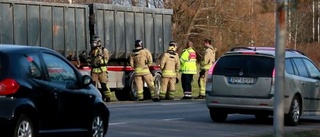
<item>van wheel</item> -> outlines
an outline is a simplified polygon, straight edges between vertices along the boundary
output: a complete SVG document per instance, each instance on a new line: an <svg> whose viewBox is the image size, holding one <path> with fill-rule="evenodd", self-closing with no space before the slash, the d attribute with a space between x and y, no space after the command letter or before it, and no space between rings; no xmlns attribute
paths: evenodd
<svg viewBox="0 0 320 137"><path fill-rule="evenodd" d="M217 122L225 122L225 121L227 118L228 114L220 110L216 109L212 109L208 110L210 111L210 116L212 120L212 121Z"/></svg>
<svg viewBox="0 0 320 137"><path fill-rule="evenodd" d="M285 124L289 126L296 126L299 122L301 114L301 105L300 101L297 96L294 96L294 97L291 103L290 109L288 114L285 114Z"/></svg>
<svg viewBox="0 0 320 137"><path fill-rule="evenodd" d="M19 118L17 124L16 124L14 132L14 136L12 137L34 137L35 135L34 126L31 120L28 116L22 114Z"/></svg>
<svg viewBox="0 0 320 137"><path fill-rule="evenodd" d="M103 118L100 113L96 112L93 117L91 121L90 128L89 127L90 137L104 137L106 133L108 127L107 123Z"/></svg>

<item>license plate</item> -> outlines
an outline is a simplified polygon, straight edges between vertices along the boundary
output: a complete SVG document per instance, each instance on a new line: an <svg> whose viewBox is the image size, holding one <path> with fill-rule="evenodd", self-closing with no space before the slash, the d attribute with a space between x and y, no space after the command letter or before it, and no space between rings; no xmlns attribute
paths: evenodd
<svg viewBox="0 0 320 137"><path fill-rule="evenodd" d="M254 82L254 78L242 77L230 77L229 80L230 83L239 84L253 84Z"/></svg>

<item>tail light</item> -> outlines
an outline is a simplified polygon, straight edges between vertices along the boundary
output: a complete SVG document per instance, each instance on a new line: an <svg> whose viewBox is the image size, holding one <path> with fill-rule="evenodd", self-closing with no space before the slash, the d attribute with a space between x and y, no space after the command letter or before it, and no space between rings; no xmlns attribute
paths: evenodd
<svg viewBox="0 0 320 137"><path fill-rule="evenodd" d="M208 71L207 82L212 82L212 76L214 69L214 68L216 64L216 61L210 68Z"/></svg>
<svg viewBox="0 0 320 137"><path fill-rule="evenodd" d="M275 79L275 69L273 69L272 76L271 86L272 85L274 85Z"/></svg>
<svg viewBox="0 0 320 137"><path fill-rule="evenodd" d="M19 89L20 85L13 79L5 79L1 81L0 84L0 95L9 95L14 93Z"/></svg>

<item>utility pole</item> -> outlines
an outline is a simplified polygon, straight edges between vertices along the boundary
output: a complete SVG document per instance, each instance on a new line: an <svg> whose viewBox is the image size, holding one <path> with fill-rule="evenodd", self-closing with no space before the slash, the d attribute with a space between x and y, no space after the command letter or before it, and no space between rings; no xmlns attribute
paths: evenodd
<svg viewBox="0 0 320 137"><path fill-rule="evenodd" d="M274 102L273 121L274 133L274 137L283 137L284 133L284 95L283 91L285 91L284 82L285 59L286 27L286 16L287 16L286 12L288 9L288 4L287 0L277 0L276 7L276 36L275 67L275 81Z"/></svg>

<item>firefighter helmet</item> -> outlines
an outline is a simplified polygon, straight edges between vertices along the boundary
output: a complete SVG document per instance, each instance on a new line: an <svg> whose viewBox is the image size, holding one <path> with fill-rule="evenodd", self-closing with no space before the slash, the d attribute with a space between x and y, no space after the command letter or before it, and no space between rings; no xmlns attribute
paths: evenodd
<svg viewBox="0 0 320 137"><path fill-rule="evenodd" d="M91 40L92 47L97 47L101 46L101 38L99 36L95 35L94 35Z"/></svg>
<svg viewBox="0 0 320 137"><path fill-rule="evenodd" d="M135 43L135 47L142 47L143 45L143 44L142 40L136 40Z"/></svg>

